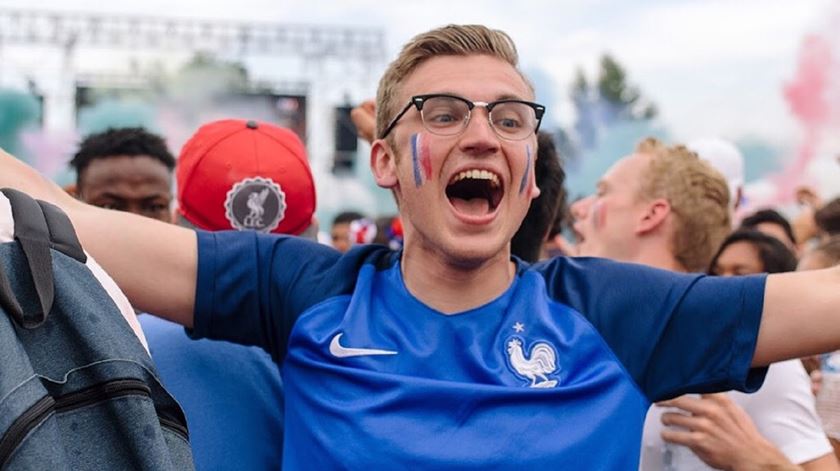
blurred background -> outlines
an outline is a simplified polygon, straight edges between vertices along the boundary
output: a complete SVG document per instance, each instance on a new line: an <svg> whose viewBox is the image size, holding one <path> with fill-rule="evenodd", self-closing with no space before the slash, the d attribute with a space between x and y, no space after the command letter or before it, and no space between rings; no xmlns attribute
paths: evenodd
<svg viewBox="0 0 840 471"><path fill-rule="evenodd" d="M420 2L239 0L235 2L160 1L126 2L0 0L0 145L63 184L73 179L66 165L81 137L113 126L142 125L164 135L174 154L201 123L223 117L262 119L294 129L306 142L318 187L319 220L328 221L339 211L353 209L372 215L395 213L390 193L376 189L368 170L368 146L356 138L348 110L373 94L382 71L404 42L417 33L448 23L482 23L508 32L519 46L522 68L535 84L538 100L549 108L542 130L553 132L569 174L567 183L572 198L591 192L599 175L644 136L653 135L675 143L712 135L734 141L746 157L746 210L770 205L795 209L794 190L798 185L813 185L825 198L840 195L840 0L760 1L585 1L458 2L431 0Z"/></svg>

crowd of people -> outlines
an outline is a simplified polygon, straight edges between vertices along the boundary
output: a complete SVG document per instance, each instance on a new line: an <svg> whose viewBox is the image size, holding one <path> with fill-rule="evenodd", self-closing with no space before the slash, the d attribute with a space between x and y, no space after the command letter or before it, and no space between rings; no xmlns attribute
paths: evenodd
<svg viewBox="0 0 840 471"><path fill-rule="evenodd" d="M546 107L534 102L534 88L518 68L516 48L506 33L476 25L449 25L416 36L403 49L382 77L376 98L352 110L359 136L371 144L370 164L377 185L392 192L400 214L378 216L353 207L331 220L329 245L318 243L315 186L303 142L291 131L266 122L227 119L201 125L175 158L161 137L143 128L115 128L84 138L71 162L78 179L62 189L8 154L0 152L0 187L14 187L58 205L70 216L85 247L117 282L131 301L163 383L185 410L196 469L427 469L514 469L546 465L556 469L779 469L840 470L840 352L840 285L840 198L825 202L808 191L808 209L793 224L770 207L740 218L744 179L743 159L734 144L717 138L672 145L645 136L599 179L593 195L567 202L564 170L551 136L538 130Z"/></svg>

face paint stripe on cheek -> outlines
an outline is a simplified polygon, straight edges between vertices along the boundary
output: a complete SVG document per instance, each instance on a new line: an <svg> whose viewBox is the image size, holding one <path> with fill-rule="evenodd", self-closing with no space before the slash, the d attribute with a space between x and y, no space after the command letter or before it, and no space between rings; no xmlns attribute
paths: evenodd
<svg viewBox="0 0 840 471"><path fill-rule="evenodd" d="M418 188L422 183L422 179L420 171L418 151L418 147L420 146L420 134L413 134L411 137L412 159L415 183Z"/></svg>
<svg viewBox="0 0 840 471"><path fill-rule="evenodd" d="M431 178L431 160L430 145L427 139L421 139L417 138L420 140L419 145L419 158L421 166L423 170L424 175L427 180Z"/></svg>
<svg viewBox="0 0 840 471"><path fill-rule="evenodd" d="M520 183L519 193L522 194L526 187L529 180L530 175L531 161L531 150L530 145L526 145L526 169L524 174Z"/></svg>
<svg viewBox="0 0 840 471"><path fill-rule="evenodd" d="M595 229L601 229L605 226L606 220L606 212L603 206L603 202L598 201L593 205L591 210L593 215L592 220L593 225Z"/></svg>

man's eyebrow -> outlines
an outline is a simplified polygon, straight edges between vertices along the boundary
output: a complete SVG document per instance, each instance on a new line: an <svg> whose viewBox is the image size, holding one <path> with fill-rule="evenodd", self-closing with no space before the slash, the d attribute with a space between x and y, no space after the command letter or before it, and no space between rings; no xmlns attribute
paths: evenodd
<svg viewBox="0 0 840 471"><path fill-rule="evenodd" d="M509 93L504 93L495 97L492 101L517 100L530 101L526 98L515 94ZM472 99L467 97L460 93L449 91L444 90L430 93L425 93L425 95L449 95L463 98L468 100L473 101Z"/></svg>
<svg viewBox="0 0 840 471"><path fill-rule="evenodd" d="M512 94L504 94L497 97L495 101L508 100L522 100L529 101L524 98L520 96Z"/></svg>
<svg viewBox="0 0 840 471"><path fill-rule="evenodd" d="M106 198L114 200L122 200L126 199L122 196L117 194L112 193L105 191L107 192L103 192L98 195L101 198Z"/></svg>
<svg viewBox="0 0 840 471"><path fill-rule="evenodd" d="M155 194L147 196L141 197L142 202L152 202L158 200L171 200L171 198L168 198L166 195L162 194Z"/></svg>

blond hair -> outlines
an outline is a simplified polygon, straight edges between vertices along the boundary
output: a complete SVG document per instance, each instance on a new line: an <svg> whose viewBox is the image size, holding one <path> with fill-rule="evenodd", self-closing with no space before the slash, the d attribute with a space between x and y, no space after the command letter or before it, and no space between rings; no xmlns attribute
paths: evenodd
<svg viewBox="0 0 840 471"><path fill-rule="evenodd" d="M517 70L530 89L534 89L518 68L518 55L514 42L506 33L480 25L448 25L416 36L404 46L396 59L388 66L379 83L376 101L376 137L380 135L403 104L395 102L399 94L401 85L411 73L421 64L432 57L445 56L487 55L506 61Z"/></svg>
<svg viewBox="0 0 840 471"><path fill-rule="evenodd" d="M728 206L730 197L727 183L724 177L709 164L682 145L668 146L654 138L647 138L637 145L635 152L651 156L650 166L643 174L640 184L639 197L647 199L664 198L669 202L675 221L671 242L671 249L677 261L688 271L700 272L705 270L719 246L731 230L730 212Z"/></svg>

